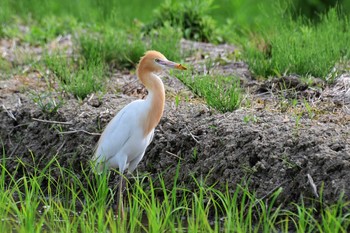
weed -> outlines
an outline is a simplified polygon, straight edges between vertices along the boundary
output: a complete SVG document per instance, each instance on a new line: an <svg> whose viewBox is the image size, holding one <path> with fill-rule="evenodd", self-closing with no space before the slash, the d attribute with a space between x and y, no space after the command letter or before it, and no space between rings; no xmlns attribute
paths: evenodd
<svg viewBox="0 0 350 233"><path fill-rule="evenodd" d="M307 111L307 112L309 119L313 119L315 116L315 114L312 108L308 102L308 101L304 99L303 102L303 104L304 106Z"/></svg>
<svg viewBox="0 0 350 233"><path fill-rule="evenodd" d="M175 106L178 107L180 103L181 99L181 96L178 94L176 94L175 99Z"/></svg>
<svg viewBox="0 0 350 233"><path fill-rule="evenodd" d="M192 156L192 160L194 163L197 162L198 158L198 154L197 147L194 147L193 150Z"/></svg>
<svg viewBox="0 0 350 233"><path fill-rule="evenodd" d="M295 98L294 97L291 101L291 105L294 109L298 104L298 100Z"/></svg>
<svg viewBox="0 0 350 233"><path fill-rule="evenodd" d="M243 117L243 121L246 123L252 122L255 123L259 120L258 119L255 115L246 115Z"/></svg>
<svg viewBox="0 0 350 233"><path fill-rule="evenodd" d="M300 114L295 114L295 127L293 131L293 134L296 138L299 134L299 130L301 125L300 122L300 121L302 117L302 113L298 113Z"/></svg>
<svg viewBox="0 0 350 233"><path fill-rule="evenodd" d="M35 104L37 104L43 113L50 115L52 115L57 113L59 109L64 103L63 99L59 98L57 99L50 93L44 93L32 92L31 94L31 98Z"/></svg>

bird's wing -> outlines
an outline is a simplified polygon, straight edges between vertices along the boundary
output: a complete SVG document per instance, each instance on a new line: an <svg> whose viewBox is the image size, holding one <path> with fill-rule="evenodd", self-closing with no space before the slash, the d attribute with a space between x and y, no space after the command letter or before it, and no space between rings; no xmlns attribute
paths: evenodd
<svg viewBox="0 0 350 233"><path fill-rule="evenodd" d="M123 108L110 122L106 127L103 133L100 138L94 155L93 160L99 162L103 161L107 161L113 157L123 146L127 142L131 135L132 131L139 130L138 122L136 118L139 117L140 105L140 101L134 101Z"/></svg>

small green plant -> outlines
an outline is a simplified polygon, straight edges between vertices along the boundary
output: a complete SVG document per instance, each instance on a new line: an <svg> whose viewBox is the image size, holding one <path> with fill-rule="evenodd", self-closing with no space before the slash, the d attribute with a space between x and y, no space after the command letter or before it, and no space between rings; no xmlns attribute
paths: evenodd
<svg viewBox="0 0 350 233"><path fill-rule="evenodd" d="M293 136L297 137L299 135L299 131L301 124L300 122L302 117L302 113L297 113L297 115L296 113L294 117L295 119L295 128L293 130Z"/></svg>
<svg viewBox="0 0 350 233"><path fill-rule="evenodd" d="M295 98L291 100L291 105L294 109L298 104L298 100Z"/></svg>
<svg viewBox="0 0 350 233"><path fill-rule="evenodd" d="M232 111L238 108L240 104L242 97L242 93L240 87L240 83L238 78L230 76L195 76L193 77L187 74L183 74L183 76L178 76L179 79L188 86L199 96L204 98L207 103L212 107L222 112Z"/></svg>
<svg viewBox="0 0 350 233"><path fill-rule="evenodd" d="M197 162L198 158L198 154L197 147L194 147L193 150L192 156L192 160L193 162Z"/></svg>
<svg viewBox="0 0 350 233"><path fill-rule="evenodd" d="M243 121L246 123L252 122L255 123L259 120L258 119L255 115L246 115L243 117Z"/></svg>
<svg viewBox="0 0 350 233"><path fill-rule="evenodd" d="M304 99L303 102L303 104L307 112L309 118L312 119L315 117L315 113L307 100Z"/></svg>
<svg viewBox="0 0 350 233"><path fill-rule="evenodd" d="M35 104L37 104L39 108L40 108L42 112L49 115L57 113L59 109L64 103L63 99L58 97L54 97L51 93L44 93L32 92L31 94L31 98Z"/></svg>
<svg viewBox="0 0 350 233"><path fill-rule="evenodd" d="M178 94L176 94L175 99L175 106L178 107L180 103L181 99L180 95Z"/></svg>

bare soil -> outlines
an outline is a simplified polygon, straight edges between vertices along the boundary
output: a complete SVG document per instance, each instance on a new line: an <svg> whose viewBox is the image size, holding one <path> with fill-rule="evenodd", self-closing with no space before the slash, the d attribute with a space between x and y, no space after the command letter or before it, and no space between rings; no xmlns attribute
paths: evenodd
<svg viewBox="0 0 350 233"><path fill-rule="evenodd" d="M204 101L198 98L178 80L168 74L162 75L166 88L167 100L164 115L156 130L154 138L138 168L139 174L148 173L155 177L161 173L170 188L179 165L179 183L186 188L195 189L196 185L193 178L205 180L206 184L221 190L229 189L234 190L238 184L245 184L261 198L266 198L277 188L283 189L278 202L285 203L299 200L301 196L316 199L322 188L324 201L334 203L343 192L346 199L350 199L350 73L342 73L333 84L329 85L318 79L309 84L296 75L260 80L255 79L244 62L235 60L232 55L236 49L228 45L215 45L182 41L183 51L190 51L185 63L193 65L198 72L209 74L220 73L239 76L245 92L242 109L227 113L220 113L206 106ZM21 166L26 169L17 169L17 177L27 172L31 173L31 166L43 167L55 156L62 166L72 168L78 177L82 167L88 167L96 143L103 128L121 108L131 101L145 96L146 92L132 71L115 71L108 84L109 88L106 94L94 94L81 101L60 91L57 84L52 84L56 91L51 91L51 97L57 101L62 97L64 103L55 114L46 113L33 98L34 93L48 93L44 75L29 65L21 65L18 59L18 51L25 51L40 60L42 49L20 44L16 41L2 40L0 44L0 54L14 66L19 67L18 72L0 80L0 135L6 159L6 167L10 172ZM61 46L71 46L70 38L57 38L55 49ZM182 97L179 106L175 104L175 95ZM294 98L300 103L294 106L290 103ZM117 182L115 177L109 184L113 187ZM19 158L25 163L19 166ZM68 49L69 53L73 53L73 49ZM211 59L209 68L207 59Z"/></svg>

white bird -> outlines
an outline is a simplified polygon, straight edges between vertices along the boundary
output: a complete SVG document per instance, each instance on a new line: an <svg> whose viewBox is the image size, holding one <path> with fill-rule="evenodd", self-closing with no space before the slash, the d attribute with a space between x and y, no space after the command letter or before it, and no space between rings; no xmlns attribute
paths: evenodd
<svg viewBox="0 0 350 233"><path fill-rule="evenodd" d="M153 137L155 127L157 126L163 114L165 99L165 92L163 82L155 73L160 71L165 67L183 70L187 69L180 64L170 61L162 54L156 51L147 51L141 59L137 68L137 75L139 79L148 91L148 96L143 100L137 100L130 103L123 108L110 122L104 130L98 142L96 150L93 159L96 163L96 169L100 172L105 168L119 168L120 175L122 175L127 168L130 173L133 172L143 157L147 147L150 143ZM119 185L119 199L122 217L124 214L122 199L122 185L123 179L121 176Z"/></svg>

